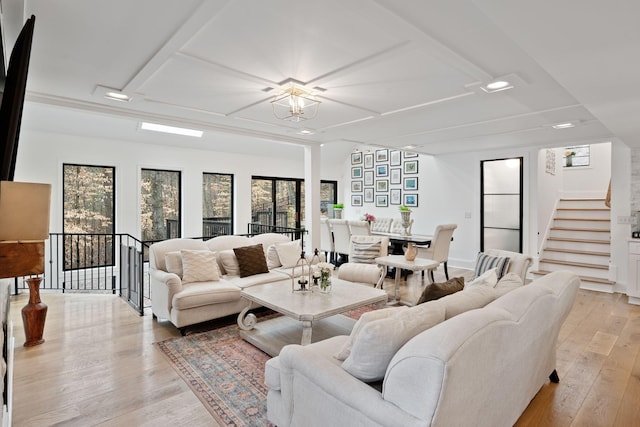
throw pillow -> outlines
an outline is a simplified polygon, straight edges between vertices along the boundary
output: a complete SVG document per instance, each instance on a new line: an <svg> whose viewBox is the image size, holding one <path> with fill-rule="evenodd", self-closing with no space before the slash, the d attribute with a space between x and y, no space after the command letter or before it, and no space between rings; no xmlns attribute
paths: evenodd
<svg viewBox="0 0 640 427"><path fill-rule="evenodd" d="M443 321L445 316L445 307L438 301L432 301L422 305L399 311L392 316L370 322L362 327L355 339L349 355L342 364L343 369L362 381L369 382L383 379L388 365L395 354L406 342L421 332Z"/></svg>
<svg viewBox="0 0 640 427"><path fill-rule="evenodd" d="M237 259L233 250L229 249L227 250L223 250L218 253L219 259L224 270L228 275L233 276L239 276L239 267Z"/></svg>
<svg viewBox="0 0 640 427"><path fill-rule="evenodd" d="M301 245L300 240L293 241L284 243L279 243L275 244L275 248L279 258L280 262L284 268L291 268L295 266L300 258L301 252Z"/></svg>
<svg viewBox="0 0 640 427"><path fill-rule="evenodd" d="M356 339L364 325L376 320L387 318L397 314L399 310L405 310L409 307L403 306L399 307L391 307L372 311L362 314L353 327L349 339L345 342L340 350L334 356L337 360L344 361L349 356L353 343Z"/></svg>
<svg viewBox="0 0 640 427"><path fill-rule="evenodd" d="M360 263L375 264L375 258L379 257L381 245L381 242L364 242L352 241L353 249L353 254L350 261L356 263Z"/></svg>
<svg viewBox="0 0 640 427"><path fill-rule="evenodd" d="M268 246L266 258L267 263L267 267L270 269L276 268L282 266L282 263L281 263L276 250L275 244L272 244Z"/></svg>
<svg viewBox="0 0 640 427"><path fill-rule="evenodd" d="M181 250L180 252L182 260L183 274L182 280L183 284L193 282L214 281L218 281L220 277L218 266L216 258L216 253L208 250Z"/></svg>
<svg viewBox="0 0 640 427"><path fill-rule="evenodd" d="M235 248L233 250L238 262L239 268L239 273L240 277L245 277L261 273L269 273L262 243L257 245Z"/></svg>
<svg viewBox="0 0 640 427"><path fill-rule="evenodd" d="M477 257L476 263L474 271L476 277L480 276L486 271L490 269L496 268L496 270L498 281L505 274L509 264L510 260L508 257L499 257L488 255L484 253L480 252Z"/></svg>
<svg viewBox="0 0 640 427"><path fill-rule="evenodd" d="M495 287L498 281L497 273L497 269L493 268L484 272L483 274L477 277L464 285L464 289L468 289L477 286L487 286L492 288Z"/></svg>
<svg viewBox="0 0 640 427"><path fill-rule="evenodd" d="M173 273L177 275L182 279L183 274L182 259L180 251L175 251L171 252L167 252L165 255L165 259L166 271L170 273Z"/></svg>
<svg viewBox="0 0 640 427"><path fill-rule="evenodd" d="M515 287L522 286L524 283L520 275L514 272L511 272L504 275L497 283L495 287L497 288L506 287Z"/></svg>
<svg viewBox="0 0 640 427"><path fill-rule="evenodd" d="M456 277L445 282L437 283L433 283L427 286L422 293L416 304L417 305L433 300L435 300L462 290L464 289L464 277Z"/></svg>

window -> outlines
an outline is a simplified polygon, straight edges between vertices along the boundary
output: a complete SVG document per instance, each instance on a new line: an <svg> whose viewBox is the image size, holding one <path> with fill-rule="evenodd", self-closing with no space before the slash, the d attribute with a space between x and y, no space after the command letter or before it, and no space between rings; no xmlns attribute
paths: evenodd
<svg viewBox="0 0 640 427"><path fill-rule="evenodd" d="M63 164L63 214L64 266L65 270L113 265L114 253L113 241L115 210L115 167Z"/></svg>
<svg viewBox="0 0 640 427"><path fill-rule="evenodd" d="M321 184L320 194L321 202L321 216L328 216L328 211L332 210L333 204L337 203L337 181L322 181Z"/></svg>
<svg viewBox="0 0 640 427"><path fill-rule="evenodd" d="M202 237L214 237L220 235L226 235L233 234L233 175L229 174L203 173L203 226Z"/></svg>
<svg viewBox="0 0 640 427"><path fill-rule="evenodd" d="M590 145L582 145L580 146L566 147L563 156L563 166L568 168L569 167L582 167L590 165Z"/></svg>
<svg viewBox="0 0 640 427"><path fill-rule="evenodd" d="M181 237L181 174L177 171L142 169L141 174L141 235L143 241L154 241Z"/></svg>

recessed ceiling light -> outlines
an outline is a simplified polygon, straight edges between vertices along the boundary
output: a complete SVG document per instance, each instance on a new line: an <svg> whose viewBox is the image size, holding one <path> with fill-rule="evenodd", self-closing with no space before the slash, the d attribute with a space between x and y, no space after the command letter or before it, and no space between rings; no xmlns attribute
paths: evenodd
<svg viewBox="0 0 640 427"><path fill-rule="evenodd" d="M414 149L417 147L414 145L407 145L400 148L403 148L401 149L410 150Z"/></svg>
<svg viewBox="0 0 640 427"><path fill-rule="evenodd" d="M110 91L105 93L104 98L107 99L123 102L129 102L132 98L125 94L120 92Z"/></svg>
<svg viewBox="0 0 640 427"><path fill-rule="evenodd" d="M481 86L481 89L488 93L491 93L506 90L513 88L512 84L505 80L497 80L492 82L491 82L483 86Z"/></svg>
<svg viewBox="0 0 640 427"><path fill-rule="evenodd" d="M297 131L297 134L302 135L313 135L315 132L311 130L307 129L304 129Z"/></svg>
<svg viewBox="0 0 640 427"><path fill-rule="evenodd" d="M560 123L552 125L552 128L557 129L564 129L571 128L576 126L576 124L571 122L567 122L563 123Z"/></svg>
<svg viewBox="0 0 640 427"><path fill-rule="evenodd" d="M140 129L145 130L174 134L185 136L197 137L199 138L203 136L203 131L177 127L158 124L145 122L141 122Z"/></svg>

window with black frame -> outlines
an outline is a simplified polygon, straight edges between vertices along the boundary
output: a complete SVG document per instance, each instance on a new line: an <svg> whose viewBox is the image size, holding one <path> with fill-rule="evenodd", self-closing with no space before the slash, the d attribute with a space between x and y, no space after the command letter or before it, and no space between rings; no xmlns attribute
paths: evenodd
<svg viewBox="0 0 640 427"><path fill-rule="evenodd" d="M141 169L141 200L140 204L141 220L141 235L143 241L150 242L181 237L181 173L177 171L149 169Z"/></svg>
<svg viewBox="0 0 640 427"><path fill-rule="evenodd" d="M228 235L233 234L233 174L203 173L203 178L202 237L214 237L220 235Z"/></svg>

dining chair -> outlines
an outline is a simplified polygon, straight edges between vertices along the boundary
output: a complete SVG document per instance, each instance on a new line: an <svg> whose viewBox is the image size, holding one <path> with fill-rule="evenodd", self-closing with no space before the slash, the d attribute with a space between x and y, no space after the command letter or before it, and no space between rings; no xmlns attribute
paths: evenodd
<svg viewBox="0 0 640 427"><path fill-rule="evenodd" d="M333 233L334 247L334 251L336 255L335 263L339 264L348 260L350 240L350 230L348 220L342 219L328 219Z"/></svg>
<svg viewBox="0 0 640 427"><path fill-rule="evenodd" d="M332 231L331 226L327 218L322 218L320 228L320 250L326 253L326 258L329 262L334 261L335 253L335 249L333 235Z"/></svg>
<svg viewBox="0 0 640 427"><path fill-rule="evenodd" d="M356 220L349 220L348 223L350 231L351 236L356 235L371 235L370 225L368 221Z"/></svg>
<svg viewBox="0 0 640 427"><path fill-rule="evenodd" d="M389 233L392 221L392 218L386 217L379 217L371 224L370 228L372 232L379 233Z"/></svg>
<svg viewBox="0 0 640 427"><path fill-rule="evenodd" d="M375 235L368 236L364 235L356 235L351 236L349 248L349 262L343 263L338 269L337 274L339 279L360 283L371 284L377 288L382 289L382 284L386 275L386 268L375 263L375 258L388 255L389 237L385 236Z"/></svg>
<svg viewBox="0 0 640 427"><path fill-rule="evenodd" d="M405 229L403 225L403 222L401 218L394 218L391 223L390 229L390 233L393 234L404 235L405 233ZM412 226L414 220L410 218L409 224L409 228L408 226L407 231L410 235Z"/></svg>
<svg viewBox="0 0 640 427"><path fill-rule="evenodd" d="M448 270L447 265L448 261L450 244L454 230L457 228L457 224L441 224L436 227L431 244L427 247L417 246L417 257L425 258L434 260L444 264L444 270L446 279L449 280ZM430 275L432 284L434 281L434 271L440 266L438 265L427 271Z"/></svg>

